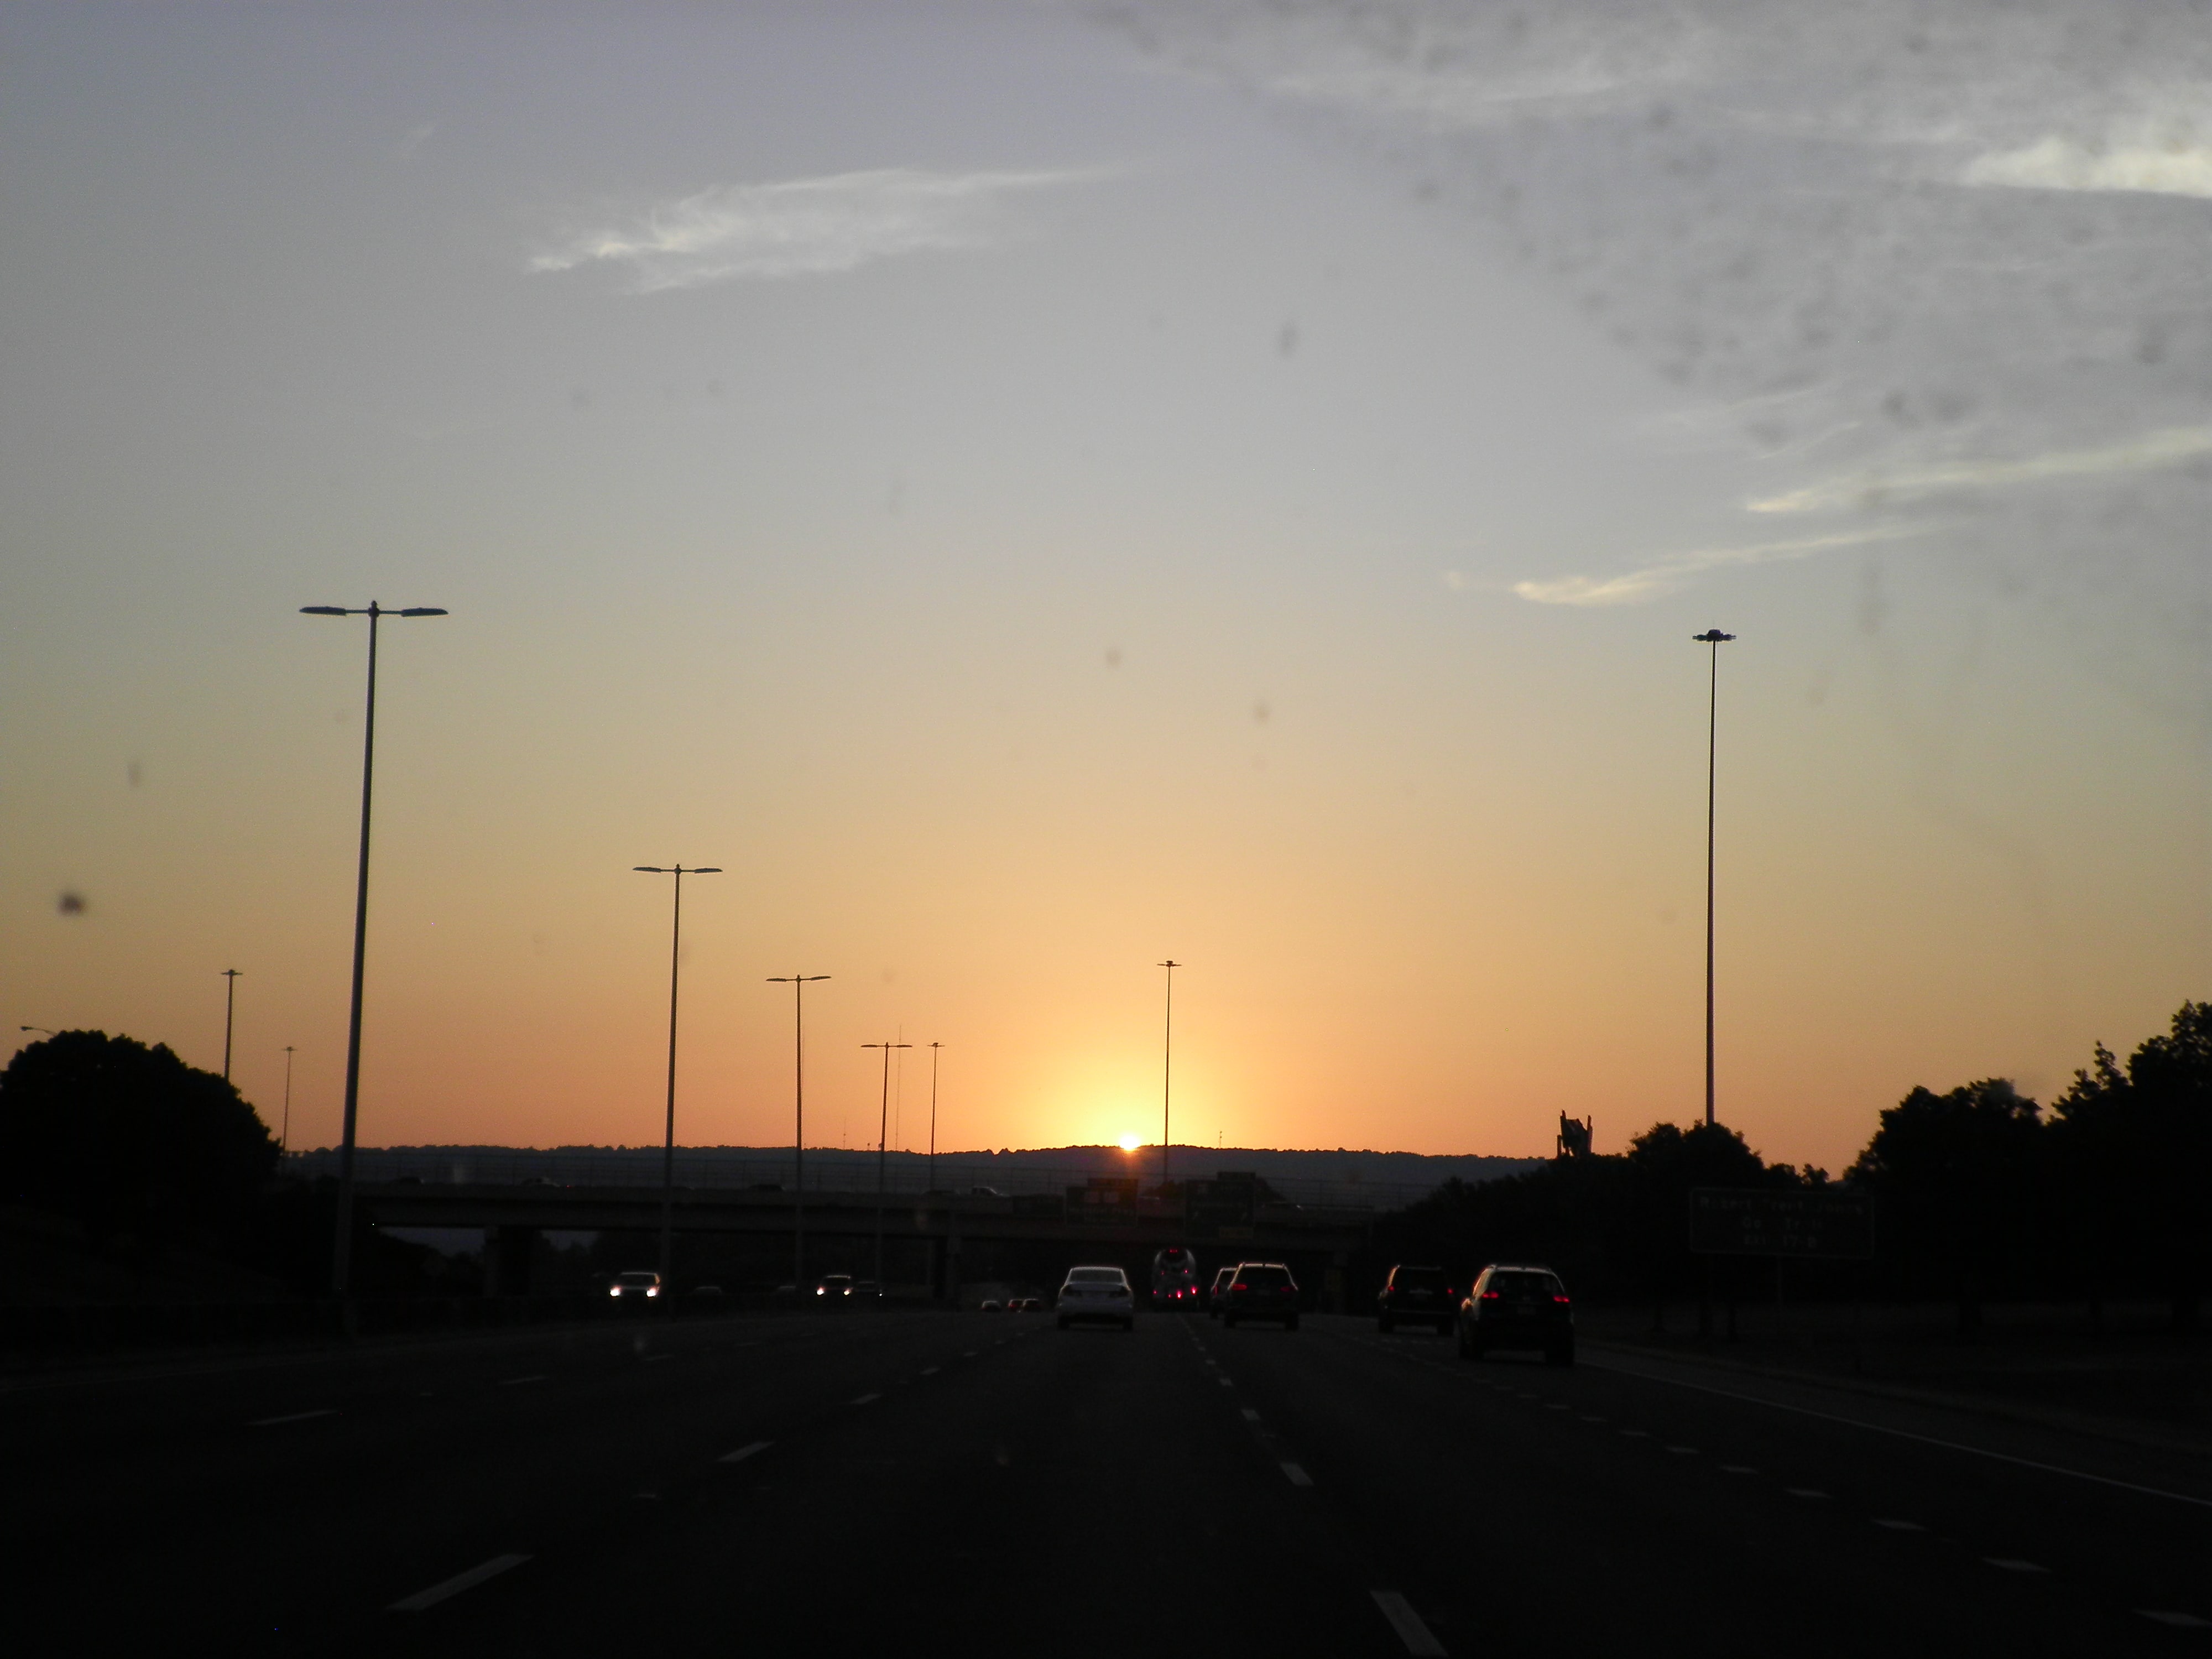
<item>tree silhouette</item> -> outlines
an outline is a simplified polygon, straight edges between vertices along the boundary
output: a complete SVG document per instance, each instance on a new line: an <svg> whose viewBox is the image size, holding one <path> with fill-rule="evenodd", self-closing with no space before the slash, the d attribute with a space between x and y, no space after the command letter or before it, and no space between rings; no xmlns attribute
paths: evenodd
<svg viewBox="0 0 2212 1659"><path fill-rule="evenodd" d="M2002 1079L1976 1081L1940 1096L1917 1086L1899 1104L1881 1112L1879 1128L1848 1175L1876 1194L1893 1252L1909 1264L1935 1268L1951 1281L1961 1335L1979 1329L1983 1298L1993 1274L2029 1255L2033 1241L2040 1109Z"/></svg>
<svg viewBox="0 0 2212 1659"><path fill-rule="evenodd" d="M20 1050L0 1076L0 1192L9 1200L75 1218L94 1245L146 1254L170 1240L235 1253L252 1229L258 1202L279 1156L267 1129L233 1086L218 1075L188 1066L168 1048L95 1031L67 1031Z"/></svg>

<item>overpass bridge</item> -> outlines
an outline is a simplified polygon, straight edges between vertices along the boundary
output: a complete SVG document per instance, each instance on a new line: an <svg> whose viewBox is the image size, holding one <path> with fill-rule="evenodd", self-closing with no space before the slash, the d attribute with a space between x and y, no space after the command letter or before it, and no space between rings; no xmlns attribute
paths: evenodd
<svg viewBox="0 0 2212 1659"><path fill-rule="evenodd" d="M1376 1211L1369 1206L1255 1201L1170 1203L1131 1189L1106 1191L1109 1202L1080 1202L1102 1188L1097 1182L1057 1194L923 1193L808 1189L803 1195L803 1226L807 1239L873 1239L879 1230L887 1244L917 1240L927 1246L932 1296L957 1300L965 1245L1015 1242L1066 1245L1071 1255L1114 1255L1181 1243L1214 1258L1263 1256L1321 1265L1328 1279L1337 1279L1367 1237ZM546 1181L430 1182L402 1178L356 1182L356 1203L375 1224L388 1227L486 1230L487 1293L501 1294L541 1231L659 1231L664 1195L657 1184L557 1185ZM677 1232L793 1236L801 1225L801 1194L764 1184L748 1188L676 1188L670 1208Z"/></svg>

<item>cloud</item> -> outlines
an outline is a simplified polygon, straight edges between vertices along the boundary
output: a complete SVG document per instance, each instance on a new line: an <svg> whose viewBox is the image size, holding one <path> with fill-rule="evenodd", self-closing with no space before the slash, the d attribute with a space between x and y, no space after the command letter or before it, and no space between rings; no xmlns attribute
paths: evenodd
<svg viewBox="0 0 2212 1659"><path fill-rule="evenodd" d="M2212 425L2162 428L2118 445L2100 448L2058 452L2014 460L1960 461L1837 479L1746 503L1747 511L1763 514L1791 514L1911 501L1949 489L1995 487L2143 471L2175 465L2212 453Z"/></svg>
<svg viewBox="0 0 2212 1659"><path fill-rule="evenodd" d="M1006 196L1098 176L1074 171L936 173L908 168L885 168L763 184L719 186L649 207L627 225L585 231L529 263L533 272L559 272L599 264L626 270L632 292L647 293L697 287L725 280L835 274L903 253L977 246L991 240L998 204Z"/></svg>
<svg viewBox="0 0 2212 1659"><path fill-rule="evenodd" d="M2164 143L2145 142L2091 144L2052 134L2020 149L1980 155L1965 167L1961 180L1967 185L2045 190L2133 192L2212 198L2212 148L2179 133Z"/></svg>
<svg viewBox="0 0 2212 1659"><path fill-rule="evenodd" d="M1900 526L1733 548L1711 548L1661 556L1620 575L1599 578L1577 575L1544 580L1524 580L1514 584L1512 591L1520 598L1538 604L1593 606L1643 604L1678 589L1701 574L1717 569L1801 560L1832 549L1902 539L1924 533L1919 526Z"/></svg>

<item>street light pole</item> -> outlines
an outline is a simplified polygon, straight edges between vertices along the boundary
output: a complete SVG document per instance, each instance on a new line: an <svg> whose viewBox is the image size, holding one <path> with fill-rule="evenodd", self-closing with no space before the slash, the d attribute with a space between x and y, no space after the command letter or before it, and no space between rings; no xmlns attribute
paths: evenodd
<svg viewBox="0 0 2212 1659"><path fill-rule="evenodd" d="M635 872L669 873L674 877L672 931L671 994L664 1157L664 1186L661 1219L659 1270L663 1296L672 1295L672 1237L673 1136L676 1079L678 985L680 972L681 880L684 874L720 873L717 866L633 866Z"/></svg>
<svg viewBox="0 0 2212 1659"><path fill-rule="evenodd" d="M931 1190L935 1191L934 1165L938 1095L939 1063L943 1043L933 1040L929 1045L933 1052L930 1133L927 1169L927 1185Z"/></svg>
<svg viewBox="0 0 2212 1659"><path fill-rule="evenodd" d="M1705 1123L1709 1127L1715 1124L1715 863L1717 645L1736 637L1715 628L1692 639L1711 647L1709 684L1708 829L1705 976Z"/></svg>
<svg viewBox="0 0 2212 1659"><path fill-rule="evenodd" d="M889 1104L890 1066L892 1051L914 1046L902 1041L861 1044L865 1048L879 1048L884 1051L883 1091L879 1118L878 1166L878 1187L875 1221L875 1281L880 1296L884 1283L884 1217L886 1169L885 1152Z"/></svg>
<svg viewBox="0 0 2212 1659"><path fill-rule="evenodd" d="M829 979L830 975L798 975L770 977L766 982L793 984L794 990L794 1052L795 1112L794 1151L795 1185L793 1290L801 1307L805 1307L804 1261L803 985Z"/></svg>
<svg viewBox="0 0 2212 1659"><path fill-rule="evenodd" d="M292 1079L294 1045L286 1045L284 1051L287 1056L283 1109L283 1127L280 1135L280 1154L289 1152L289 1115Z"/></svg>
<svg viewBox="0 0 2212 1659"><path fill-rule="evenodd" d="M222 1077L227 1083L230 1080L232 1057L235 979L241 975L235 968L222 971L227 981L226 1000L226 1029Z"/></svg>
<svg viewBox="0 0 2212 1659"><path fill-rule="evenodd" d="M343 1115L339 1183L335 1224L331 1285L334 1296L343 1300L349 1296L355 1144L356 1132L368 907L379 621L384 617L418 617L448 615L441 607L413 607L388 611L374 600L368 607L302 606L301 614L339 617L366 616L369 622L361 817L348 1048Z"/></svg>
<svg viewBox="0 0 2212 1659"><path fill-rule="evenodd" d="M1181 964L1170 959L1158 964L1166 969L1166 1012L1164 1041L1164 1086L1161 1196L1164 1201L1170 1171L1172 1029L1172 976L1174 969Z"/></svg>

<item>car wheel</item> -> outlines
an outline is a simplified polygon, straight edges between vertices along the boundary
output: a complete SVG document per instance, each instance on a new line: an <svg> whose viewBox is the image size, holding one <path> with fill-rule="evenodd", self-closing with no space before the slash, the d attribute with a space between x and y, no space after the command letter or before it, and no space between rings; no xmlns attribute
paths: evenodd
<svg viewBox="0 0 2212 1659"><path fill-rule="evenodd" d="M1378 1318L1378 1330L1380 1334L1387 1335L1394 1333L1395 1322L1387 1317Z"/></svg>

